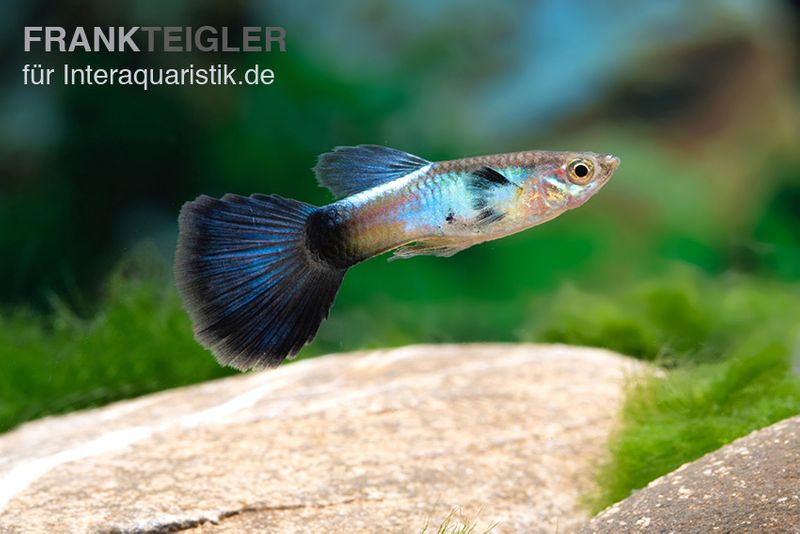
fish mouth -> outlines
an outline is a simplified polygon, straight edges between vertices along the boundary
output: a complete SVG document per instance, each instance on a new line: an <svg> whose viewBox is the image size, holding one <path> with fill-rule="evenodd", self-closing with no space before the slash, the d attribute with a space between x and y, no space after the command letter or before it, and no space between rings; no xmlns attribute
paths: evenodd
<svg viewBox="0 0 800 534"><path fill-rule="evenodd" d="M616 170L619 165L621 160L617 157L611 154L605 154L599 157L599 162L604 171L604 173L608 176Z"/></svg>

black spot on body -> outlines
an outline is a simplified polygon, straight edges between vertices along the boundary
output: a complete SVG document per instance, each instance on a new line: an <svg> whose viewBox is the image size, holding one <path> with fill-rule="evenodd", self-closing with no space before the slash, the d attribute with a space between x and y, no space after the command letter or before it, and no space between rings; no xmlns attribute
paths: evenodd
<svg viewBox="0 0 800 534"><path fill-rule="evenodd" d="M500 186L511 185L511 182L501 173L489 167L482 167L472 172L472 175L479 179L472 182L474 186L486 189L496 186Z"/></svg>
<svg viewBox="0 0 800 534"><path fill-rule="evenodd" d="M448 213L445 219L445 220L448 224L452 224L454 221L454 213L452 209L448 211Z"/></svg>

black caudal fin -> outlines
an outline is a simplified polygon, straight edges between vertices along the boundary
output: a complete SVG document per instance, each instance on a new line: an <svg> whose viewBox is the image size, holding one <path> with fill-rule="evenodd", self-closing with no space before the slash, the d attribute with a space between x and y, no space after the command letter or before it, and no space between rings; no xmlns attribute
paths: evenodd
<svg viewBox="0 0 800 534"><path fill-rule="evenodd" d="M275 196L256 195L249 197L227 195L221 199L202 196L184 205L179 216L180 231L176 255L175 274L179 292L192 320L196 339L213 353L219 362L242 370L276 366L286 357L296 353L315 336L321 322L327 317L346 269L333 267L311 254L306 245L306 220L317 208L304 203Z"/></svg>
<svg viewBox="0 0 800 534"><path fill-rule="evenodd" d="M345 197L383 184L419 170L431 163L419 157L402 151L378 145L339 146L331 152L320 155L314 170L319 183L330 190L337 197Z"/></svg>

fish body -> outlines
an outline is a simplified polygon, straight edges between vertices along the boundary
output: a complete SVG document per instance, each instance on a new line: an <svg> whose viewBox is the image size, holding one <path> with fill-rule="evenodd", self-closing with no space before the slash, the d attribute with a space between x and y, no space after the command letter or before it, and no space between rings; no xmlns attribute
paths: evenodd
<svg viewBox="0 0 800 534"><path fill-rule="evenodd" d="M325 236L326 242L345 249L331 255L343 264L349 265L397 248L394 258L405 258L421 254L450 256L475 244L509 235L552 219L567 209L579 206L606 182L618 163L616 157L591 154L542 152L530 151L425 164L403 176L347 197L321 209L314 219L326 219L328 226L336 226L338 231ZM597 161L598 176L589 183L581 185L569 182L567 165L572 161L590 157Z"/></svg>
<svg viewBox="0 0 800 534"><path fill-rule="evenodd" d="M242 369L276 365L310 341L329 311L346 269L360 262L394 249L393 259L423 255L450 256L475 244L509 235L550 220L569 209L580 206L607 182L620 162L615 156L583 152L532 151L432 162L404 152L373 144L340 148L321 156L315 169L318 181L340 199L321 208L275 196L254 195L250 197L227 195L220 200L202 196L182 207L175 274L183 301L192 318L197 339L212 351L220 362Z"/></svg>

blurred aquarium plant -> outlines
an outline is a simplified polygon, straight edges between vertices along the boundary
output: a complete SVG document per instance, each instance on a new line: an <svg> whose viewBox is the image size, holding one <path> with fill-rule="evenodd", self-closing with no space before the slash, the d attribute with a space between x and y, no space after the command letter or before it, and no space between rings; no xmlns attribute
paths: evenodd
<svg viewBox="0 0 800 534"><path fill-rule="evenodd" d="M611 151L623 159L618 173L600 195L578 211L517 236L470 249L450 259L422 258L390 264L378 260L357 266L338 295L335 312L300 358L328 352L420 342L548 341L607 347L660 365L666 373L632 385L592 507L607 505L669 470L751 430L798 412L797 319L800 315L800 117L796 74L798 7L792 1L616 2L614 10L588 0L499 3L487 12L484 2L292 2L259 1L150 4L113 8L106 2L7 1L0 10L1 65L14 67L0 77L0 393L0 431L43 415L69 411L228 374L195 342L172 285L170 265L180 204L200 194L275 193L320 204L331 200L309 173L316 155L338 145L381 142L433 160L533 148ZM166 16L171 24L231 26L279 24L287 29L287 53L256 56L240 54L69 55L69 63L125 67L225 63L244 69L256 63L275 69L276 83L268 87L159 87L146 92L124 87L59 86L22 87L14 70L26 63L52 64L53 56L21 52L19 28L26 25L163 25ZM135 249L142 239L154 244L150 252Z"/></svg>
<svg viewBox="0 0 800 534"><path fill-rule="evenodd" d="M89 318L82 317L63 300L52 296L50 312L44 314L29 308L18 307L0 314L0 431L6 430L23 421L51 414L62 413L226 375L230 371L219 367L193 339L188 318L181 308L172 284L167 282L169 271L153 257L153 251L145 247L119 264L108 280L107 293Z"/></svg>

